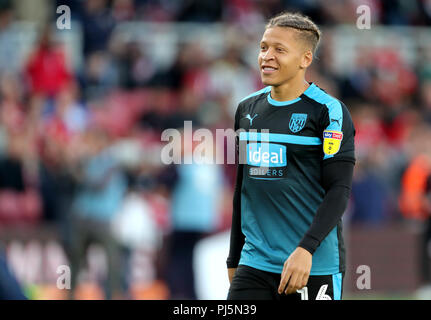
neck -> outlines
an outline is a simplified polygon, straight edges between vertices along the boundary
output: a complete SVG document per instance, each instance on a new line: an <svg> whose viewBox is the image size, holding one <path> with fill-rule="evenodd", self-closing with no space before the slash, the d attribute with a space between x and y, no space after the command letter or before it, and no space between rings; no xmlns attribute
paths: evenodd
<svg viewBox="0 0 431 320"><path fill-rule="evenodd" d="M278 101L287 101L295 99L299 97L310 85L303 77L300 81L288 82L278 86L272 86L271 91L271 98Z"/></svg>

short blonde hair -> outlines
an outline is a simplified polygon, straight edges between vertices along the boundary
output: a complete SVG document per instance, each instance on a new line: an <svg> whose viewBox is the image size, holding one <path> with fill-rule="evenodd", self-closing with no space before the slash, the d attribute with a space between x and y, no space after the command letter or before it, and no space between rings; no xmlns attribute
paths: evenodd
<svg viewBox="0 0 431 320"><path fill-rule="evenodd" d="M321 32L317 25L308 17L300 13L283 12L271 18L267 24L265 28L266 29L274 27L279 27L292 28L299 31L300 37L308 44L309 44L313 53L314 54L318 46L321 36Z"/></svg>

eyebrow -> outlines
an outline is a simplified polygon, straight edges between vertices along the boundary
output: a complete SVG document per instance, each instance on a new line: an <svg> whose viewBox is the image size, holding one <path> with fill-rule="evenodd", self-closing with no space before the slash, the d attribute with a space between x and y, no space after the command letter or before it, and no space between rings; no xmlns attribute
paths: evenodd
<svg viewBox="0 0 431 320"><path fill-rule="evenodd" d="M278 42L274 42L273 44L272 42L272 45L277 46L281 46L287 48L288 48L288 46L282 43ZM267 44L267 41L262 40L261 42L260 40L260 44L264 43Z"/></svg>

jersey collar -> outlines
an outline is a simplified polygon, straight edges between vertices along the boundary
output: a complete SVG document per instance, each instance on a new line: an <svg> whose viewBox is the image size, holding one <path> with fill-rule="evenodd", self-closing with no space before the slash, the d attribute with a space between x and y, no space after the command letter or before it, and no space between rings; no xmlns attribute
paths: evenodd
<svg viewBox="0 0 431 320"><path fill-rule="evenodd" d="M301 99L304 95L308 95L315 90L316 86L314 83L310 83L310 85L299 97L292 100L284 101L278 101L271 98L271 91L268 92L267 99L270 104L274 106L285 106L290 105L297 102L301 100Z"/></svg>

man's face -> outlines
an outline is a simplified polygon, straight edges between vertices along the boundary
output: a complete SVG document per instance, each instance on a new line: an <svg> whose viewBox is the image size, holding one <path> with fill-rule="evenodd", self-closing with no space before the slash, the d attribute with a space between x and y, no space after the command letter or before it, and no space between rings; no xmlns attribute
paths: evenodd
<svg viewBox="0 0 431 320"><path fill-rule="evenodd" d="M267 28L264 33L260 45L260 52L258 56L258 61L260 69L261 79L264 85L278 86L287 82L296 76L301 69L301 65L304 66L304 54L306 50L303 42L298 39L297 31L290 28L277 27Z"/></svg>

